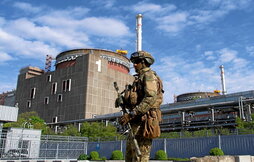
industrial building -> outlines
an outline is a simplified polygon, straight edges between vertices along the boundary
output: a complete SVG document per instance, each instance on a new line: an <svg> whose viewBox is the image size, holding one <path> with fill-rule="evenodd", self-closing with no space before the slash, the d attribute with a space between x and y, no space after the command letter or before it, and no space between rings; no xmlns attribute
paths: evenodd
<svg viewBox="0 0 254 162"><path fill-rule="evenodd" d="M166 104L161 105L162 116L163 118L161 125L161 129L163 132L167 132L187 130L193 131L202 129L219 128L228 128L232 130L236 128L237 123L236 122L237 117L245 121L252 121L251 114L254 113L254 90L249 91L235 93L222 95L216 93L208 92L199 92L182 94L177 97L178 101L174 103ZM97 121L106 123L110 122L118 126L117 120L121 115L121 111L116 113L107 114L103 115L99 115L94 118L89 119L75 120L68 121L55 123L48 123L49 125L54 126L63 126L69 124L73 124L78 125L83 122L93 122ZM182 99L186 99L183 102Z"/></svg>
<svg viewBox="0 0 254 162"><path fill-rule="evenodd" d="M0 105L11 106L15 106L15 95L16 91L14 90L10 91L4 92L1 94L0 95Z"/></svg>
<svg viewBox="0 0 254 162"><path fill-rule="evenodd" d="M118 82L119 87L123 89L125 85L133 81L133 76L129 74L130 68L130 63L128 58L122 53L99 49L73 49L75 50L64 51L56 56L55 71L45 70L35 67L26 67L20 70L18 78L16 93L16 102L19 108L19 113L35 111L48 123L55 123L65 121L83 119L93 118L98 115L108 114L120 111L115 109L114 106L117 95L113 86L113 82Z"/></svg>
<svg viewBox="0 0 254 162"><path fill-rule="evenodd" d="M162 105L161 108L163 115L163 120L161 124L162 131L170 131L191 130L195 130L207 128L225 128L225 127L234 129L236 126L236 121L237 117L245 121L252 121L251 115L254 111L254 91L252 90L250 91L241 92L235 93L222 95L218 95L205 92L189 93L184 94L177 97L178 101L180 100L180 102L173 103ZM190 99L182 102L181 100L188 98ZM207 94L214 95L209 97Z"/></svg>

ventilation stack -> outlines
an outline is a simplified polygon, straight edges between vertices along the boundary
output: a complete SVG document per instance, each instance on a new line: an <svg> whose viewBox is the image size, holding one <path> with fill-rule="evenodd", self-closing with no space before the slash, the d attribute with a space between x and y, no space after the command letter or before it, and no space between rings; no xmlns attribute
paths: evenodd
<svg viewBox="0 0 254 162"><path fill-rule="evenodd" d="M225 95L227 94L225 80L224 70L224 66L222 65L220 66L221 72L221 78L222 90L222 94Z"/></svg>
<svg viewBox="0 0 254 162"><path fill-rule="evenodd" d="M136 17L136 28L137 40L136 44L137 42L136 46L136 50L138 51L141 51L142 49L142 14L138 14Z"/></svg>

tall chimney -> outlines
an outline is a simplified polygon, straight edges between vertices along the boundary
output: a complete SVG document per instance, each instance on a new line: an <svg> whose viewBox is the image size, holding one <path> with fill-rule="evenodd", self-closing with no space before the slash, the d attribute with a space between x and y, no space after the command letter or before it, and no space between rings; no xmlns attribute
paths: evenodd
<svg viewBox="0 0 254 162"><path fill-rule="evenodd" d="M220 66L221 72L221 79L222 89L222 93L223 95L227 94L225 81L224 68L224 66L222 65Z"/></svg>
<svg viewBox="0 0 254 162"><path fill-rule="evenodd" d="M136 28L137 40L136 44L137 42L136 46L136 50L138 51L141 51L142 49L142 14L138 14L136 17Z"/></svg>

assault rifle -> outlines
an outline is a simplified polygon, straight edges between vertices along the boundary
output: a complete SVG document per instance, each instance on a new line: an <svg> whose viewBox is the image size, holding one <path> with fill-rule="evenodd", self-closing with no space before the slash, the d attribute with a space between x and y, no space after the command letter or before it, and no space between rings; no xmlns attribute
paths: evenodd
<svg viewBox="0 0 254 162"><path fill-rule="evenodd" d="M117 106L118 104L122 109L123 113L127 113L128 114L130 113L128 109L127 108L126 109L123 101L123 97L122 95L119 91L119 89L117 83L118 82L114 82L114 87L117 92L118 96L118 102ZM139 147L138 144L137 139L136 141L135 136L131 127L130 123L128 121L127 125L129 132L130 137L134 144L135 148L135 149L137 156L141 156L141 152Z"/></svg>

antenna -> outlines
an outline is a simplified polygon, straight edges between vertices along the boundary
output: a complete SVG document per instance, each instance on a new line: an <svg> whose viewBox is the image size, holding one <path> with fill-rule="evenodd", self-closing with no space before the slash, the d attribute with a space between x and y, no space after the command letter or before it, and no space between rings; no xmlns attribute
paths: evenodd
<svg viewBox="0 0 254 162"><path fill-rule="evenodd" d="M53 58L51 55L46 55L46 59L45 68L45 72L47 72L51 71L51 65Z"/></svg>

